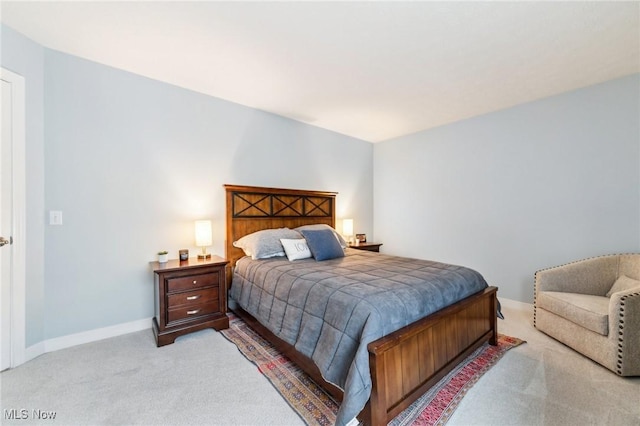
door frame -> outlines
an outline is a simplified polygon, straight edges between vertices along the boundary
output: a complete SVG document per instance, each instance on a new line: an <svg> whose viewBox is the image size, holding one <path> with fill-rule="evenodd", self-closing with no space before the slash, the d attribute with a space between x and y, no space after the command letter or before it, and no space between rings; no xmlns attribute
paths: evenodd
<svg viewBox="0 0 640 426"><path fill-rule="evenodd" d="M10 369L25 363L26 345L26 204L26 187L25 176L26 160L25 156L26 144L26 121L25 78L0 66L1 79L12 84L12 196L13 200L12 215L13 229L11 296L11 337L10 341L11 349Z"/></svg>

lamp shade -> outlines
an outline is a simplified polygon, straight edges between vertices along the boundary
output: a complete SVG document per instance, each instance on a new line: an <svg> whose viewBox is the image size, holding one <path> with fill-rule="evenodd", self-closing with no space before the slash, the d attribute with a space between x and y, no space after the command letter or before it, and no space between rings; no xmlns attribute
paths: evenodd
<svg viewBox="0 0 640 426"><path fill-rule="evenodd" d="M195 236L196 246L201 247L212 246L212 226L210 220L199 220L195 222Z"/></svg>
<svg viewBox="0 0 640 426"><path fill-rule="evenodd" d="M353 234L353 219L343 219L343 235L350 236L354 235Z"/></svg>

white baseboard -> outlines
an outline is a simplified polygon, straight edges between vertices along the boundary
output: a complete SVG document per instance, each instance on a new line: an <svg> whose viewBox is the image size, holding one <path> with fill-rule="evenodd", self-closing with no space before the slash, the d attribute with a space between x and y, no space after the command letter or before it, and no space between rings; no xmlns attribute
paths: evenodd
<svg viewBox="0 0 640 426"><path fill-rule="evenodd" d="M528 309L533 309L533 305L531 303L527 303L518 301L511 299L500 297L498 297L499 300L502 306L527 310Z"/></svg>
<svg viewBox="0 0 640 426"><path fill-rule="evenodd" d="M45 345L44 341L35 344L25 349L25 356L23 362L28 362L45 353Z"/></svg>
<svg viewBox="0 0 640 426"><path fill-rule="evenodd" d="M143 330L152 328L152 318L147 318L139 320L115 325L50 339L35 344L26 349L25 362L33 359L43 354L78 345L101 340Z"/></svg>

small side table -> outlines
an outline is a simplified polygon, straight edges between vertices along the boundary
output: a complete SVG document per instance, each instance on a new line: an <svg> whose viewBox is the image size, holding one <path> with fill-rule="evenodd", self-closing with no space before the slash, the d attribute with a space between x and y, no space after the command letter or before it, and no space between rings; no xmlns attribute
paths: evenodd
<svg viewBox="0 0 640 426"><path fill-rule="evenodd" d="M350 245L349 247L354 249L370 251L375 252L379 252L380 246L384 244L382 243L376 243L360 242L359 245Z"/></svg>
<svg viewBox="0 0 640 426"><path fill-rule="evenodd" d="M226 266L229 262L225 259L217 256L213 256L209 259L201 260L192 257L185 261L171 260L166 263L150 262L155 278L155 316L153 320L153 330L156 341L158 347L173 343L177 337L196 331L208 328L213 328L217 330L228 328L227 303Z"/></svg>

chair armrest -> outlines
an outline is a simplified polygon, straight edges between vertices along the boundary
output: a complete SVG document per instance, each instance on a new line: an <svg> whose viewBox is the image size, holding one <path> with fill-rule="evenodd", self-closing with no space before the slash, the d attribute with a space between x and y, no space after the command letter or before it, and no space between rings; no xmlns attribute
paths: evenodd
<svg viewBox="0 0 640 426"><path fill-rule="evenodd" d="M637 332L640 330L640 286L630 289L614 293L611 297L609 305L609 337L617 341L616 348L616 372L620 375L640 375L640 333Z"/></svg>
<svg viewBox="0 0 640 426"><path fill-rule="evenodd" d="M566 292L604 296L611 287L617 278L618 264L619 255L611 255L591 258L578 261L563 265L537 271L535 274L535 282L536 294L540 291L553 291Z"/></svg>

